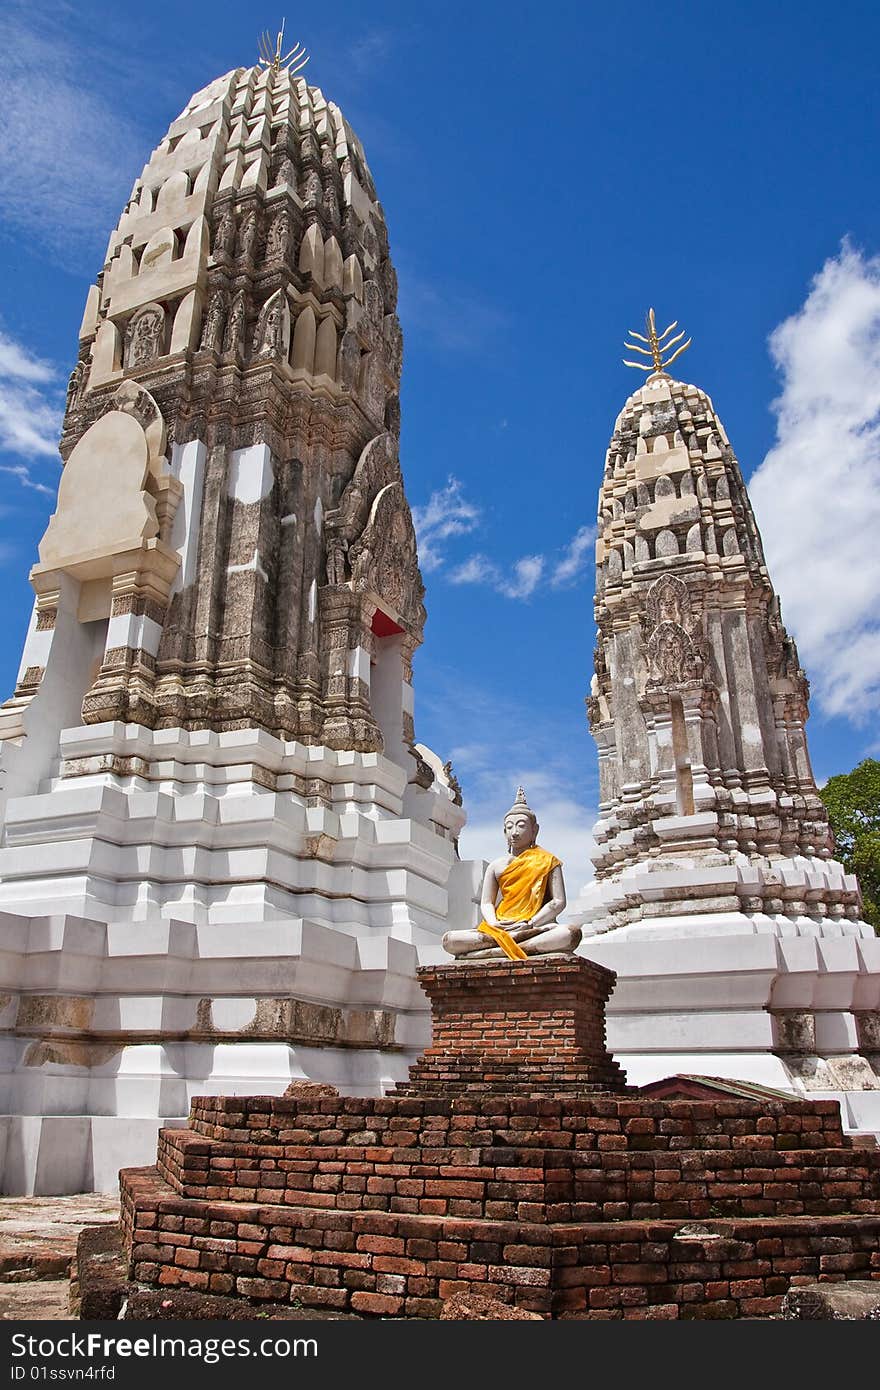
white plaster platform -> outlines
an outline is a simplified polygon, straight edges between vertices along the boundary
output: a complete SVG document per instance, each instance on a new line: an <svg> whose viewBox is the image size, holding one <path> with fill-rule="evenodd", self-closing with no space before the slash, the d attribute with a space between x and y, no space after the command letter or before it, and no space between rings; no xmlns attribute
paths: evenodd
<svg viewBox="0 0 880 1390"><path fill-rule="evenodd" d="M53 1194L115 1189L118 1169L153 1159L158 1126L184 1124L192 1097L201 1094L281 1094L292 1079L325 1081L352 1095L376 1095L403 1079L430 1037L427 1001L414 979L419 957L414 946L387 935L361 938L302 919L200 925L172 920L108 924L67 916L29 918L0 914L0 1026L0 1163L3 1193ZM439 952L426 946L426 959Z"/></svg>
<svg viewBox="0 0 880 1390"><path fill-rule="evenodd" d="M636 1086L681 1072L757 1082L806 1097L838 1100L847 1130L880 1132L880 1037L876 1026L880 1007L880 941L865 923L725 912L642 919L632 925L583 938L581 953L616 972L619 978L607 1010L608 1046Z"/></svg>
<svg viewBox="0 0 880 1390"><path fill-rule="evenodd" d="M440 937L451 925L472 926L484 865L459 859L455 843L465 815L437 779L428 789L409 779L408 759L284 742L258 729L185 732L113 723L62 729L49 775L18 795L15 776L8 776L0 865L0 1132L3 1192L52 1194L115 1189L118 1168L152 1160L159 1124L184 1124L194 1094L279 1093L294 1079L325 1081L352 1095L376 1095L403 1078L430 1036L428 1006L414 979L418 963L440 955ZM3 755L14 763L21 749L6 743Z"/></svg>

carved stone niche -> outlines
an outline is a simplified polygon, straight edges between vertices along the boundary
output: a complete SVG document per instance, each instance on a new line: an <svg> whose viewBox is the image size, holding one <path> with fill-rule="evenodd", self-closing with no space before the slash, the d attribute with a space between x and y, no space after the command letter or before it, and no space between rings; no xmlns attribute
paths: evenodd
<svg viewBox="0 0 880 1390"><path fill-rule="evenodd" d="M125 381L108 402L108 409L84 434L71 453L62 473L56 507L39 546L39 563L30 574L38 594L57 584L60 573L81 581L102 581L106 589L105 616L109 614L111 588L120 584L126 571L137 571L141 577L137 584L153 602L165 602L180 559L166 543L182 491L181 483L171 475L164 453L166 436L164 420L153 397L134 382ZM93 592L91 617L102 616L95 609Z"/></svg>
<svg viewBox="0 0 880 1390"><path fill-rule="evenodd" d="M692 610L689 592L686 584L674 576L662 576L651 585L646 596L646 617L648 630L653 631L659 624L668 623L677 625L689 632L692 625Z"/></svg>
<svg viewBox="0 0 880 1390"><path fill-rule="evenodd" d="M418 566L415 531L401 481L396 480L384 486L374 500L364 532L351 548L350 557L353 585L356 591L372 593L380 600L383 608L401 620L401 626L420 640L425 620L425 611L422 602L424 587Z"/></svg>
<svg viewBox="0 0 880 1390"><path fill-rule="evenodd" d="M147 365L165 353L166 349L166 316L164 308L156 303L150 303L137 310L129 322L125 336L125 349L124 366L128 370Z"/></svg>
<svg viewBox="0 0 880 1390"><path fill-rule="evenodd" d="M647 637L647 653L649 668L648 685L666 689L701 679L703 665L696 637L698 622L693 612L687 585L675 576L663 576L652 584L647 593L644 626Z"/></svg>
<svg viewBox="0 0 880 1390"><path fill-rule="evenodd" d="M289 307L284 292L280 289L266 301L259 314L253 342L253 358L264 357L286 360L289 353L291 328Z"/></svg>
<svg viewBox="0 0 880 1390"><path fill-rule="evenodd" d="M650 637L647 650L650 674L648 684L667 688L681 685L698 679L701 674L701 663L688 633L678 623L662 622L655 628Z"/></svg>

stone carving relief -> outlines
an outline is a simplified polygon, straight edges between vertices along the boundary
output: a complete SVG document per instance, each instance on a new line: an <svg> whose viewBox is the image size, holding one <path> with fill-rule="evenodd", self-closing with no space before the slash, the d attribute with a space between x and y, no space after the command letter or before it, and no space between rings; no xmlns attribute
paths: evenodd
<svg viewBox="0 0 880 1390"><path fill-rule="evenodd" d="M165 312L159 304L149 304L138 310L130 320L126 333L125 367L134 368L150 363L164 352Z"/></svg>
<svg viewBox="0 0 880 1390"><path fill-rule="evenodd" d="M369 319L377 328L382 324L383 314L383 306L381 292L375 280L367 280L364 285L364 308Z"/></svg>
<svg viewBox="0 0 880 1390"><path fill-rule="evenodd" d="M290 218L286 209L282 209L273 220L270 227L266 243L265 260L267 264L285 258L289 241L290 229Z"/></svg>
<svg viewBox="0 0 880 1390"><path fill-rule="evenodd" d="M649 667L648 686L668 687L681 684L701 678L703 665L698 640L699 623L693 612L687 585L675 576L661 576L649 589L646 600L645 628L648 634L647 651Z"/></svg>
<svg viewBox="0 0 880 1390"><path fill-rule="evenodd" d="M286 357L289 346L290 326L289 312L284 294L280 290L264 304L259 316L253 342L253 356Z"/></svg>
<svg viewBox="0 0 880 1390"><path fill-rule="evenodd" d="M688 635L679 625L672 623L661 623L654 631L649 639L648 652L650 671L649 685L674 686L697 678L697 659Z"/></svg>
<svg viewBox="0 0 880 1390"><path fill-rule="evenodd" d="M340 585L346 583L349 576L347 558L348 544L346 540L330 523L330 518L332 514L328 514L327 525L327 556L326 561L327 583L331 585Z"/></svg>
<svg viewBox="0 0 880 1390"><path fill-rule="evenodd" d="M385 485L373 503L366 529L350 550L353 585L358 592L370 591L390 604L411 632L421 635L425 615L422 603L424 588L418 568L416 537L409 508L403 493L402 483L398 480Z"/></svg>
<svg viewBox="0 0 880 1390"><path fill-rule="evenodd" d="M231 208L227 208L217 222L214 235L214 255L220 255L231 256L235 245L235 219Z"/></svg>
<svg viewBox="0 0 880 1390"><path fill-rule="evenodd" d="M370 353L362 360L360 375L360 390L364 406L374 419L384 421L384 415L386 392L381 364L376 353Z"/></svg>
<svg viewBox="0 0 880 1390"><path fill-rule="evenodd" d="M218 287L212 294L203 324L199 350L206 350L219 351L222 346L227 309L227 299L224 291Z"/></svg>
<svg viewBox="0 0 880 1390"><path fill-rule="evenodd" d="M361 350L357 335L351 328L343 334L339 352L339 360L338 373L341 384L351 389L355 388L358 382L361 354Z"/></svg>
<svg viewBox="0 0 880 1390"><path fill-rule="evenodd" d="M228 318L223 344L224 352L237 354L241 352L244 334L245 320L245 293L242 289L234 298Z"/></svg>
<svg viewBox="0 0 880 1390"><path fill-rule="evenodd" d="M289 156L285 156L279 165L273 186L279 186L288 185L292 187L296 187L296 177L294 165Z"/></svg>
<svg viewBox="0 0 880 1390"><path fill-rule="evenodd" d="M77 404L82 393L85 368L82 362L78 361L71 372L68 382L66 396L66 412L71 411Z"/></svg>
<svg viewBox="0 0 880 1390"><path fill-rule="evenodd" d="M383 335L386 353L386 358L389 369L395 377L399 377L402 369L403 351L403 337L399 320L395 314L389 314L383 320Z"/></svg>
<svg viewBox="0 0 880 1390"><path fill-rule="evenodd" d="M252 209L245 217L240 227L238 241L238 256L243 259L252 259L258 234L258 222L256 210Z"/></svg>
<svg viewBox="0 0 880 1390"><path fill-rule="evenodd" d="M687 586L684 582L673 576L663 576L652 584L646 597L646 611L649 627L653 629L660 623L675 623L689 630L692 622L691 604Z"/></svg>
<svg viewBox="0 0 880 1390"><path fill-rule="evenodd" d="M321 200L322 192L321 180L316 171L312 170L306 175L301 192L301 196L304 208L309 209L317 208Z"/></svg>
<svg viewBox="0 0 880 1390"><path fill-rule="evenodd" d="M335 529L349 546L366 528L370 508L377 494L389 483L396 480L398 474L394 461L393 444L387 432L378 435L366 445L361 454L354 472L342 495L337 509L327 514L328 531Z"/></svg>

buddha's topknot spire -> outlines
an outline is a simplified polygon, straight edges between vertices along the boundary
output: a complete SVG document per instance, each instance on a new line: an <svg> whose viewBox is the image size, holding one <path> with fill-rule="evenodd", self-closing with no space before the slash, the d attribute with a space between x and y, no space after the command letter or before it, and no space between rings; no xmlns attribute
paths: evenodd
<svg viewBox="0 0 880 1390"><path fill-rule="evenodd" d="M534 817L534 813L528 804L523 787L519 786L517 790L516 796L513 804L506 814L505 819L510 815L524 813Z"/></svg>

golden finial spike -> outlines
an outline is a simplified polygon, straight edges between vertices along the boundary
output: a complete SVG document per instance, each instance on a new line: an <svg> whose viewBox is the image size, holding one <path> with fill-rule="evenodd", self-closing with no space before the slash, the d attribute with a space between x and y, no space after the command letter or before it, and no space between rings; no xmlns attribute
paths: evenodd
<svg viewBox="0 0 880 1390"><path fill-rule="evenodd" d="M283 42L286 19L283 18L281 28L276 37L274 47L268 31L264 31L258 42L259 64L277 75L283 71L290 71L293 76L301 71L309 60L309 55L300 43L296 43L287 53L283 53Z"/></svg>
<svg viewBox="0 0 880 1390"><path fill-rule="evenodd" d="M651 364L624 359L624 365L651 373L664 374L666 368L692 344L691 337L683 343L684 331L672 338L668 337L678 326L678 320L674 321L658 335L654 308L650 308L646 317L647 338L631 329L629 337L639 342L625 341L625 348L645 357L651 357ZM647 347L640 347L637 342L645 343Z"/></svg>

